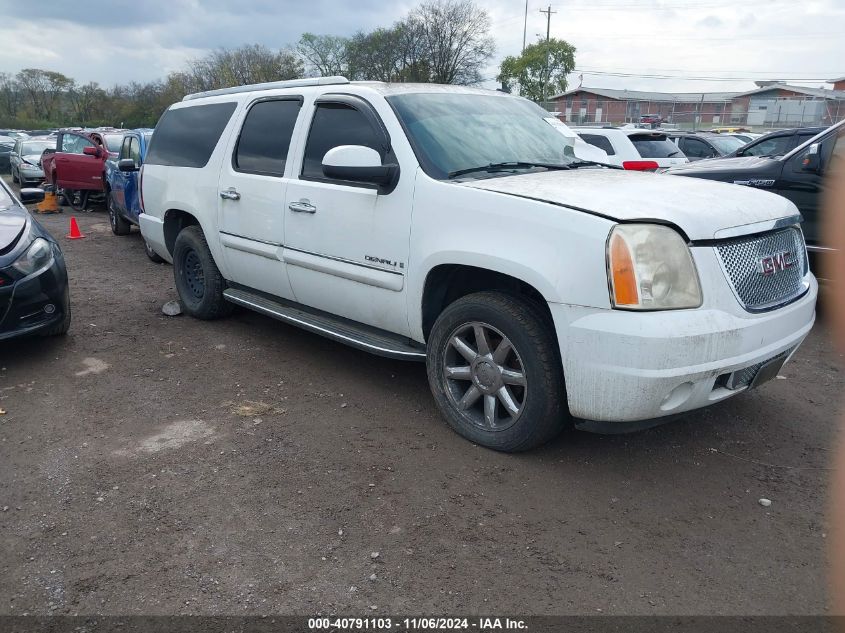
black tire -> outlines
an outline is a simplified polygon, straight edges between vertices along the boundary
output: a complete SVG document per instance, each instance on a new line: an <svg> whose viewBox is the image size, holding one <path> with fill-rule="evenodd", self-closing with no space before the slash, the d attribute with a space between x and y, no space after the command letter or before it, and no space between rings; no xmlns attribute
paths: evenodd
<svg viewBox="0 0 845 633"><path fill-rule="evenodd" d="M225 282L212 256L200 226L192 225L183 229L176 238L173 255L173 266L175 282L184 312L199 319L210 320L224 317L231 313L234 306L223 298Z"/></svg>
<svg viewBox="0 0 845 633"><path fill-rule="evenodd" d="M152 262L157 263L163 263L165 260L157 254L146 240L144 240L144 249L147 256Z"/></svg>
<svg viewBox="0 0 845 633"><path fill-rule="evenodd" d="M499 292L486 291L468 295L449 305L437 319L428 340L427 371L431 390L442 413L453 430L473 442L498 451L519 452L542 445L566 428L571 421L566 403L564 379L557 341L553 328L539 307L531 301ZM485 393L479 397L481 410L480 416L475 404L464 411L459 408L455 391L465 382L467 389L495 387L497 378L486 387L474 370L471 378L446 379L446 363L477 365L469 360L454 360L456 350L451 341L462 332L473 332L473 324L480 324L489 328L491 352L507 337L513 351L509 361L501 361L501 366L517 367L524 379L524 386L506 385L513 402L519 402L519 413L510 415L495 393ZM492 416L495 420L500 410L507 416L499 428L483 421L487 411L484 400L493 394Z"/></svg>
<svg viewBox="0 0 845 633"><path fill-rule="evenodd" d="M90 194L89 190L79 190L77 191L71 191L68 195L67 191L65 197L72 210L79 212L85 211L87 207Z"/></svg>
<svg viewBox="0 0 845 633"><path fill-rule="evenodd" d="M110 189L106 193L107 206L111 229L114 234L120 236L129 235L131 228L131 223L120 215L115 207L112 195Z"/></svg>

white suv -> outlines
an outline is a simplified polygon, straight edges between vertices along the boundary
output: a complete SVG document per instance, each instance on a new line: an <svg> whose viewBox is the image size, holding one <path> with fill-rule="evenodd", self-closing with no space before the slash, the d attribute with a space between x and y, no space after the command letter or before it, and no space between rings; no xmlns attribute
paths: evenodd
<svg viewBox="0 0 845 633"><path fill-rule="evenodd" d="M185 312L202 319L219 318L237 304L364 350L396 358L426 361L431 390L449 425L470 440L498 450L525 450L550 438L572 418L582 426L649 420L716 403L772 378L813 326L817 284L808 267L798 211L786 198L734 185L604 168L574 158L572 143L542 109L523 98L465 87L349 82L340 77L231 88L190 96L169 108L158 123L142 171L142 234L158 254L174 264L175 281Z"/></svg>
<svg viewBox="0 0 845 633"><path fill-rule="evenodd" d="M579 127L573 129L584 141L604 151L608 156L606 163L621 167L627 170L644 171L653 171L687 163L690 161L679 148L663 131L635 128L591 127Z"/></svg>

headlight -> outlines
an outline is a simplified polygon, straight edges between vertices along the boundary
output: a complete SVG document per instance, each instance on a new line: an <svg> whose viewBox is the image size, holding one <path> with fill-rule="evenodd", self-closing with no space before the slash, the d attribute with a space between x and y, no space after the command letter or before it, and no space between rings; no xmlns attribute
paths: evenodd
<svg viewBox="0 0 845 633"><path fill-rule="evenodd" d="M52 261L53 256L51 244L43 238L36 238L29 247L11 266L25 276L29 275L49 265Z"/></svg>
<svg viewBox="0 0 845 633"><path fill-rule="evenodd" d="M655 310L699 307L703 301L697 272L688 246L677 232L667 226L647 224L624 224L616 226L611 232L607 249L607 261L612 305L617 308L636 310Z"/></svg>

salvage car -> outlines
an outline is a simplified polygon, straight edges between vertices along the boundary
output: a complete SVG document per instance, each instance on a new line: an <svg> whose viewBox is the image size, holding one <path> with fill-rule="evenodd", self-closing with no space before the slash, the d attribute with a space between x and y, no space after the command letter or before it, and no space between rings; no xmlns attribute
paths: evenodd
<svg viewBox="0 0 845 633"><path fill-rule="evenodd" d="M41 164L42 153L49 149L56 149L56 137L38 138L30 138L17 139L10 156L10 167L13 183L20 183L23 188L29 183L41 183L44 179L44 174Z"/></svg>
<svg viewBox="0 0 845 633"><path fill-rule="evenodd" d="M733 136L703 132L695 133L673 132L668 136L680 149L689 160L687 162L695 162L700 160L725 156L743 147L745 142Z"/></svg>
<svg viewBox="0 0 845 633"><path fill-rule="evenodd" d="M22 189L19 200L4 182L0 182L0 340L33 334L60 335L68 331L71 321L71 313L67 273L62 252L58 243L28 212L23 203L38 203L45 197L42 189Z"/></svg>
<svg viewBox="0 0 845 633"><path fill-rule="evenodd" d="M826 127L806 127L772 132L756 139L746 145L739 148L727 156L782 156L796 147L804 143L811 138L824 131Z"/></svg>
<svg viewBox="0 0 845 633"><path fill-rule="evenodd" d="M91 132L72 130L61 130L58 134L55 150L47 150L42 157L42 166L46 182L74 208L85 208L90 194L100 195L104 194L105 188L106 161L116 156L123 136L122 132Z"/></svg>
<svg viewBox="0 0 845 633"><path fill-rule="evenodd" d="M126 132L115 164L107 163L107 171L106 198L112 232L120 236L130 234L131 226L138 224L141 211L141 199L138 176L152 135L153 129L140 129ZM159 263L163 261L145 241L145 252L152 261Z"/></svg>
<svg viewBox="0 0 845 633"><path fill-rule="evenodd" d="M643 171L654 171L659 169L688 163L689 161L681 150L667 138L666 132L658 131L648 131L636 128L594 127L579 127L574 130L585 142L602 150L607 154L607 158L602 161L628 170Z"/></svg>
<svg viewBox="0 0 845 633"><path fill-rule="evenodd" d="M592 430L620 429L720 402L770 381L801 344L814 323L817 282L809 270L797 209L788 199L748 188L602 167L576 158L570 141L547 122L548 112L524 98L469 87L361 82L325 77L226 89L191 95L170 107L158 122L141 173L143 211L139 218L142 234L160 256L173 263L174 279L184 312L200 319L221 318L237 304L357 348L392 358L425 361L432 394L450 427L473 442L502 451L526 450L549 440L570 422Z"/></svg>

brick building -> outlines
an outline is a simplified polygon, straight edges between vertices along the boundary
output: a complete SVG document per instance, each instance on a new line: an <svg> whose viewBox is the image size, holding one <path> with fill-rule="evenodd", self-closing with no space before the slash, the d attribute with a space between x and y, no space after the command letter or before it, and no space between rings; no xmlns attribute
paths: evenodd
<svg viewBox="0 0 845 633"><path fill-rule="evenodd" d="M642 115L659 115L662 120L684 127L696 126L733 125L764 127L812 125L828 125L845 118L845 77L829 81L833 88L811 88L772 81L759 81L756 89L745 92L670 93L580 87L552 97L553 106L563 121L574 124L620 124L639 121Z"/></svg>

